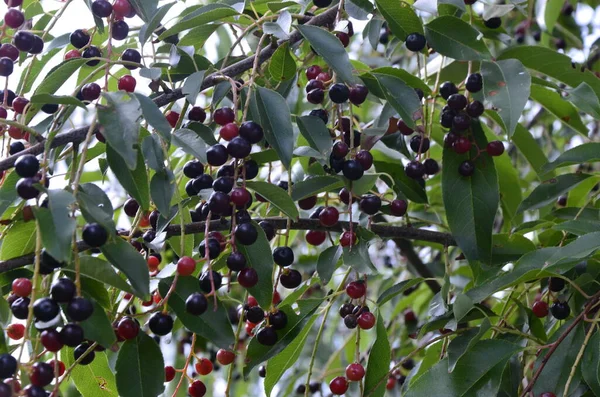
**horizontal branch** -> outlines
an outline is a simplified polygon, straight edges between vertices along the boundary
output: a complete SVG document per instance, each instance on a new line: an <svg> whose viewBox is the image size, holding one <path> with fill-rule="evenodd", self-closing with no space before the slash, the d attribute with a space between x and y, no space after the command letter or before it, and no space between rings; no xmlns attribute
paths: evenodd
<svg viewBox="0 0 600 397"><path fill-rule="evenodd" d="M221 81L222 76L235 77L253 68L255 55L248 57L206 77L202 83L201 90L202 91L214 86ZM58 135L50 142L50 148L54 148L62 146L68 143L79 143L83 141L90 126L84 126ZM44 151L45 141L36 144L25 150L0 161L0 172L11 168L19 157L28 154L38 155ZM334 7L317 16L313 17L305 24L319 26L323 26L333 22L338 10ZM184 97L181 87L159 96L154 99L155 103L159 108ZM270 58L274 53L278 45L270 45L262 50L259 54L259 64L261 64ZM286 40L279 40L278 46L287 41L291 45L296 43L302 39L301 35L297 30Z"/></svg>
<svg viewBox="0 0 600 397"><path fill-rule="evenodd" d="M454 238L450 234L403 226L395 226L383 224L372 224L370 230L378 236L382 238L388 238L425 241L449 246L456 245ZM341 232L350 228L350 223L342 220L332 227L325 227L316 219L300 219L291 223L291 230L316 230L337 232ZM31 264L32 264L35 256L34 254L30 254L0 262L0 273L5 272ZM207 222L196 222L184 225L184 234L193 234L204 233ZM265 218L263 219L256 219L257 223L264 220L271 223L276 230L284 230L287 226L287 218ZM210 221L209 230L214 231L230 230L231 226L230 221L224 220ZM180 225L171 225L165 229L168 237L173 236L177 236L181 234L181 229ZM82 241L78 241L78 248L80 252L91 248ZM129 232L121 232L122 235L129 235ZM354 223L354 228L358 227L358 223Z"/></svg>

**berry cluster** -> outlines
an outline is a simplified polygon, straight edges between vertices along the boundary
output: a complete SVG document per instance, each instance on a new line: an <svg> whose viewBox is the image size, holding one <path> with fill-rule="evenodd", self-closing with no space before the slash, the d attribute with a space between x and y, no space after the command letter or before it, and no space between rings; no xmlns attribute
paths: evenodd
<svg viewBox="0 0 600 397"><path fill-rule="evenodd" d="M541 318L545 318L550 313L556 320L563 320L569 317L571 310L567 301L563 301L559 299L555 299L550 308L545 301L541 300L542 296L540 294L536 299L532 306L532 311L535 316ZM563 278L551 277L548 280L548 293L553 296L554 294L562 291L565 287L565 281Z"/></svg>
<svg viewBox="0 0 600 397"><path fill-rule="evenodd" d="M307 95L307 101L313 104L320 104L324 102L326 90L327 91L331 102L335 104L343 104L349 101L353 104L358 106L365 102L368 95L368 90L366 86L358 84L350 88L346 84L340 83L332 83L332 77L327 71L323 71L321 67L317 65L313 65L306 70L306 76L309 80L305 88Z"/></svg>

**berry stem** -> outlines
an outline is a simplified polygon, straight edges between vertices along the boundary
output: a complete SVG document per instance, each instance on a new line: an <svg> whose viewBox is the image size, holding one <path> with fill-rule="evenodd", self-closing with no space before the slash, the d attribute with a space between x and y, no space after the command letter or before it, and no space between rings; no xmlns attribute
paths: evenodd
<svg viewBox="0 0 600 397"><path fill-rule="evenodd" d="M268 36L267 34L263 34L260 39L257 45L254 58L253 64L248 85L247 97L243 112L242 121L246 121L250 103L252 98L251 94L255 83L255 79L258 74L258 72L260 61L260 55L262 46L264 41Z"/></svg>
<svg viewBox="0 0 600 397"><path fill-rule="evenodd" d="M232 363L229 368L227 379L227 385L225 391L225 397L230 397L230 392L231 385L233 378L233 373L235 365ZM235 335L235 342L234 346L238 347L239 339L244 321L242 313L239 319L236 330ZM244 295L243 302L246 302L248 298L248 292L246 291Z"/></svg>
<svg viewBox="0 0 600 397"><path fill-rule="evenodd" d="M195 332L192 336L192 340L190 346L190 351L186 359L184 366L181 371L182 375L179 380L172 395L172 397L176 397L181 386L183 382L187 375L187 370L191 361L194 356L195 346L196 340L196 336Z"/></svg>

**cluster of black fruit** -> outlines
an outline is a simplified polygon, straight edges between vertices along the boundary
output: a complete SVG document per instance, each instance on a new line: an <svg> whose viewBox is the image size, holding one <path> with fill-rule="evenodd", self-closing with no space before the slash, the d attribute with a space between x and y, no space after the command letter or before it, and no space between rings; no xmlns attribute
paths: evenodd
<svg viewBox="0 0 600 397"><path fill-rule="evenodd" d="M336 104L342 104L348 101L357 106L365 102L369 92L366 86L358 84L350 87L343 83L337 83L331 84L332 78L328 72L323 71L321 67L317 65L313 65L306 70L306 75L309 80L305 88L307 95L307 101L313 104L320 104L324 101L326 90L328 90L329 99Z"/></svg>
<svg viewBox="0 0 600 397"><path fill-rule="evenodd" d="M250 306L249 304L245 304L243 308L243 319L249 323L250 323L252 329L258 326L259 330L255 333L257 341L262 345L269 346L276 344L279 339L277 331L284 329L288 323L288 319L287 315L284 311L277 309L274 310L265 314L264 310L259 305Z"/></svg>

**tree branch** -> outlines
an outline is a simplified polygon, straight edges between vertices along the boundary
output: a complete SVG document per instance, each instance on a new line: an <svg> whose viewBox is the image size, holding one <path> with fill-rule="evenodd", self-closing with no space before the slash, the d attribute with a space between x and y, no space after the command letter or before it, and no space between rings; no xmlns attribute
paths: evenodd
<svg viewBox="0 0 600 397"><path fill-rule="evenodd" d="M221 81L220 76L235 77L251 69L253 66L255 55L235 63L223 69L219 72L212 73L204 79L201 88L202 91L214 86ZM50 143L50 148L62 146L68 143L79 143L83 141L90 125L74 129L56 136ZM0 161L0 172L11 168L19 157L28 154L38 155L43 152L46 142L45 140L36 144L25 150ZM303 38L297 30L286 40L281 40L275 45L271 45L263 49L259 54L259 64L261 64L270 58L274 53L278 46L287 41L292 45L300 41ZM309 25L321 26L329 24L333 22L338 10L334 7L310 19L306 24ZM153 100L159 108L184 97L181 87L171 92L160 95Z"/></svg>
<svg viewBox="0 0 600 397"><path fill-rule="evenodd" d="M395 238L394 240L402 255L407 259L409 266L413 268L415 273L427 279L425 282L434 294L441 290L440 284L435 280L432 279L436 277L432 272L422 261L418 254L417 254L411 241L405 238ZM450 245L454 245L454 239ZM446 241L450 243L450 240Z"/></svg>
<svg viewBox="0 0 600 397"><path fill-rule="evenodd" d="M396 226L381 224L371 224L371 231L383 238L392 238L410 243L407 239L438 243L444 245L455 245L455 240L450 234L402 226ZM301 219L291 223L291 230L326 230L334 232L341 232L350 228L349 222L341 221L334 226L329 228L323 226L318 219ZM34 254L26 255L0 262L0 273L5 272L31 264L34 258ZM184 225L184 234L193 234L204 233L207 222L197 222ZM231 226L230 222L225 219L210 221L209 229L214 231L229 230ZM282 230L287 228L287 218L267 218L254 220L258 222L265 220L271 223L275 229ZM180 225L172 225L164 229L168 237L180 235L181 231ZM421 264L418 273L424 277L434 277L426 266L419 260ZM81 240L77 244L79 252L91 248ZM417 263L408 251L403 253L413 264ZM129 230L119 233L128 237ZM142 232L140 231L133 236L140 236ZM433 289L436 285L427 283ZM354 223L354 228L358 227L358 223ZM435 283L439 289L439 284ZM425 273L421 272L424 268Z"/></svg>

